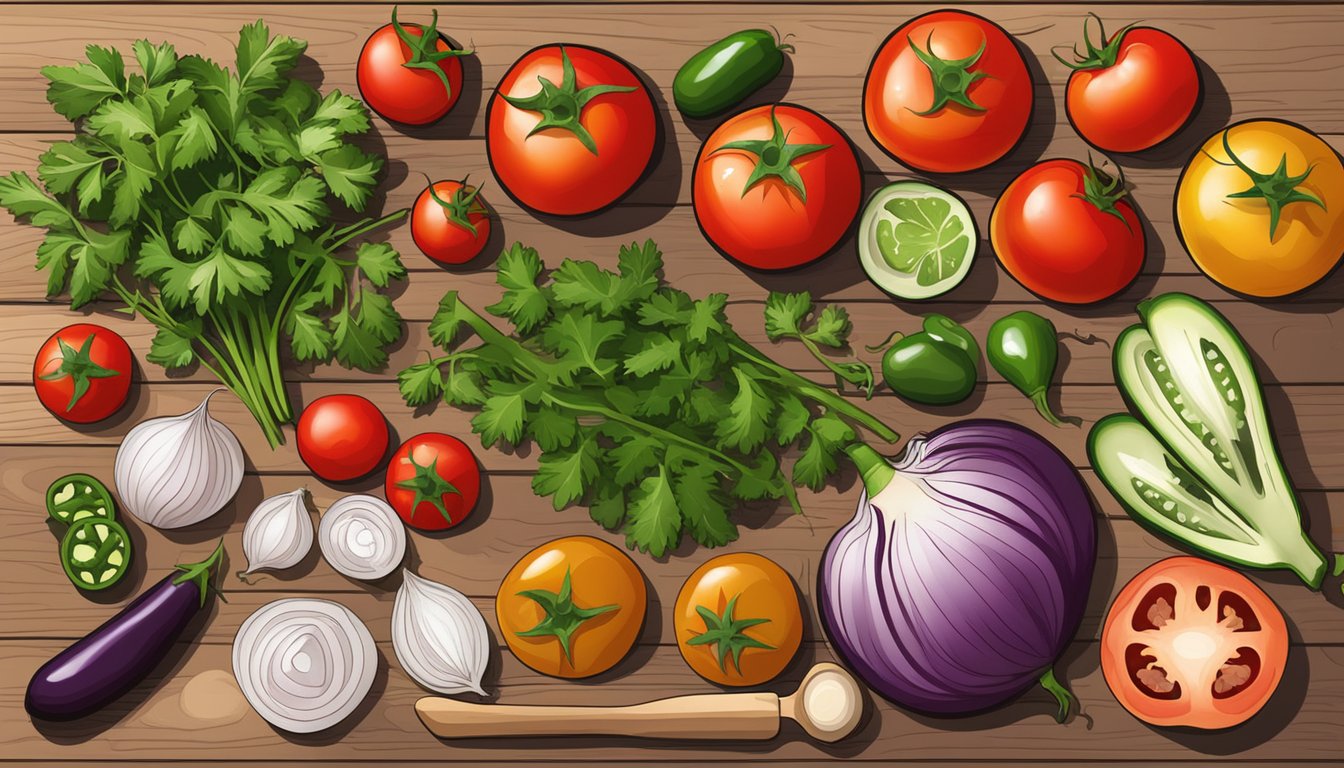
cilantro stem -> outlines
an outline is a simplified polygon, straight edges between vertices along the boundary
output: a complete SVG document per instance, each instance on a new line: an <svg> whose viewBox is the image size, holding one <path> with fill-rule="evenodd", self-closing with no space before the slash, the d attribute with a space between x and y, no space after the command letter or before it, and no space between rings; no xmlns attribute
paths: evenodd
<svg viewBox="0 0 1344 768"><path fill-rule="evenodd" d="M376 219L366 218L331 234L337 239L325 248L330 253L334 252L355 238L367 232L396 221L406 216L409 212L410 208L403 208Z"/></svg>

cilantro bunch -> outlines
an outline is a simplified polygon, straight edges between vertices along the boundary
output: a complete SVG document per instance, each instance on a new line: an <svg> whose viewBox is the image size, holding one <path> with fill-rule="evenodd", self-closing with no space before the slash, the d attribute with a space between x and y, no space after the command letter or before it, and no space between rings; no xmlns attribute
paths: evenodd
<svg viewBox="0 0 1344 768"><path fill-rule="evenodd" d="M502 300L485 310L512 323L513 335L506 334L451 292L444 296L428 330L440 351L398 373L400 392L411 407L442 400L450 405L480 409L471 424L485 446L531 440L542 451L532 488L559 509L575 502L588 505L593 520L610 529L624 529L629 545L659 557L678 546L685 533L704 546L722 546L738 537L729 510L751 500L784 499L799 510L794 484L821 489L845 450L862 444L854 426L863 426L888 443L899 439L895 432L840 395L781 366L737 335L725 317L726 295L717 293L698 299L661 283L662 253L652 241L621 248L616 273L588 261L565 260L549 275L535 250L515 244L497 262L497 282L505 289ZM771 336L800 338L820 357L816 344L843 347L850 325L844 313L825 309L810 323L810 297L784 294L770 297ZM775 453L791 447L801 449L787 474Z"/></svg>
<svg viewBox="0 0 1344 768"><path fill-rule="evenodd" d="M140 71L128 73L120 51L89 45L86 63L44 67L50 104L75 125L75 138L54 143L40 158L37 184L26 172L0 177L0 205L48 231L37 251L37 268L48 271L48 294L69 293L72 309L108 297L158 326L147 360L171 369L199 363L233 391L250 409L273 447L283 441L280 425L294 418L281 377L281 345L286 339L296 361L339 361L342 365L372 370L386 365L385 347L401 336L400 318L382 289L406 274L396 252L385 244L362 244L350 255L341 251L354 238L405 215L405 210L340 226L332 222L331 197L358 212L368 203L383 161L346 141L371 127L363 104L337 90L324 94L290 75L307 43L282 35L272 36L261 20L240 30L234 71L197 55L179 56L172 45L136 41L132 51Z"/></svg>

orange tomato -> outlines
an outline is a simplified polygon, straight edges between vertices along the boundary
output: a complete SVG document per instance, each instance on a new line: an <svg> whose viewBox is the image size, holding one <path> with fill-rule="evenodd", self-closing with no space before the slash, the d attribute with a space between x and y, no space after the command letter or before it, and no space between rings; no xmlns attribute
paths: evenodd
<svg viewBox="0 0 1344 768"><path fill-rule="evenodd" d="M1226 567L1192 557L1172 557L1148 567L1124 587L1111 607L1103 626L1101 659L1104 676L1112 693L1131 714L1152 725L1220 729L1245 722L1265 705L1282 678L1288 650L1288 633L1282 614L1268 596L1245 576Z"/></svg>
<svg viewBox="0 0 1344 768"><path fill-rule="evenodd" d="M646 587L641 571L625 553L605 541L586 536L560 538L531 551L515 564L501 584L496 599L497 621L508 647L520 661L540 673L565 678L584 678L604 672L617 664L632 648L642 627L647 607Z"/></svg>
<svg viewBox="0 0 1344 768"><path fill-rule="evenodd" d="M704 563L691 574L677 596L674 617L675 636L682 656L695 672L711 682L732 686L749 686L762 684L778 676L795 656L801 643L803 618L796 588L788 575L778 564L758 554L736 553L716 557Z"/></svg>

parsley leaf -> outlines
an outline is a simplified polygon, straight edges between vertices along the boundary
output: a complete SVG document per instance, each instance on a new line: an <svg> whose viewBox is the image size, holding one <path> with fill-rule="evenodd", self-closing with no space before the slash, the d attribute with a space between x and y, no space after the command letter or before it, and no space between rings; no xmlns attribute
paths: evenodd
<svg viewBox="0 0 1344 768"><path fill-rule="evenodd" d="M554 448L542 456L532 482L533 489L539 496L552 496L552 504L557 511L580 499L597 477L599 467L597 461L598 447L595 440L584 438L571 448Z"/></svg>
<svg viewBox="0 0 1344 768"><path fill-rule="evenodd" d="M655 557L662 557L680 543L682 521L675 494L665 467L660 467L658 473L643 480L632 496L627 512L628 518L626 523L627 545L646 552Z"/></svg>
<svg viewBox="0 0 1344 768"><path fill-rule="evenodd" d="M499 285L505 288L503 298L497 303L486 308L488 312L511 320L519 333L528 334L545 320L551 314L549 299L535 283L543 270L537 250L515 244L501 255L496 268L496 278Z"/></svg>

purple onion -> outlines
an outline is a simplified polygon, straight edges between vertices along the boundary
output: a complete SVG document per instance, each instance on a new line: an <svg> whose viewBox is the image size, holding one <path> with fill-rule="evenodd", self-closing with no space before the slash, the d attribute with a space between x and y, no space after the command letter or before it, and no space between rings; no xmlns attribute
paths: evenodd
<svg viewBox="0 0 1344 768"><path fill-rule="evenodd" d="M1027 428L1001 421L971 419L913 438L895 465L862 443L850 449L866 484L854 518L837 532L825 549L819 582L819 607L825 629L842 659L875 691L898 705L930 714L966 714L1000 705L1039 682L1060 700L1059 720L1066 716L1073 696L1053 678L1053 665L1077 631L1088 597L1096 554L1096 527L1091 500L1070 462L1050 443Z"/></svg>

